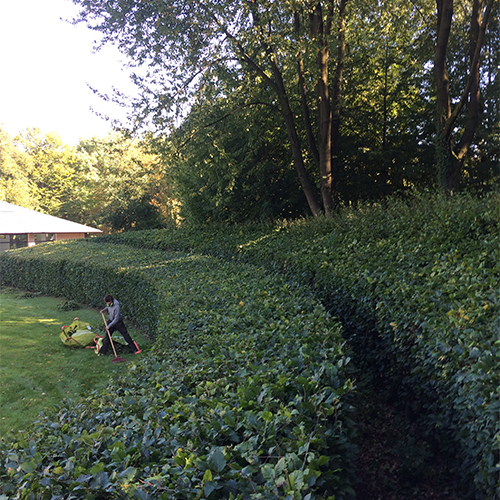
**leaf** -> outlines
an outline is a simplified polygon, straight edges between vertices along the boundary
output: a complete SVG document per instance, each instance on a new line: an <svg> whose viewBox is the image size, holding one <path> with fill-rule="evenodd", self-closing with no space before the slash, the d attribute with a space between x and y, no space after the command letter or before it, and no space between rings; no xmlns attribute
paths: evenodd
<svg viewBox="0 0 500 500"><path fill-rule="evenodd" d="M216 483L211 481L209 481L204 484L204 493L205 497L207 497L213 492L216 487Z"/></svg>
<svg viewBox="0 0 500 500"><path fill-rule="evenodd" d="M263 411L265 412L261 412L260 417L266 422L271 422L273 418L273 416L272 412L268 411Z"/></svg>
<svg viewBox="0 0 500 500"><path fill-rule="evenodd" d="M286 461L284 457L281 457L278 461L275 466L275 473L276 477L280 476L282 473L286 468Z"/></svg>
<svg viewBox="0 0 500 500"><path fill-rule="evenodd" d="M127 483L132 481L137 473L137 469L133 467L129 467L119 474L120 479L121 479Z"/></svg>
<svg viewBox="0 0 500 500"><path fill-rule="evenodd" d="M25 462L20 464L20 468L26 473L32 473L35 469L35 467L33 463L29 462Z"/></svg>
<svg viewBox="0 0 500 500"><path fill-rule="evenodd" d="M54 469L54 474L58 475L58 476L63 474L65 473L65 469L59 466Z"/></svg>
<svg viewBox="0 0 500 500"><path fill-rule="evenodd" d="M95 463L90 470L90 473L94 475L104 472L105 468L105 467L104 463L100 462Z"/></svg>
<svg viewBox="0 0 500 500"><path fill-rule="evenodd" d="M299 491L303 489L304 485L304 479L303 472L299 470L296 470L289 474L289 480L291 488L295 491Z"/></svg>
<svg viewBox="0 0 500 500"><path fill-rule="evenodd" d="M208 457L208 463L212 470L219 473L223 470L226 464L226 460L223 453L219 447L212 449Z"/></svg>

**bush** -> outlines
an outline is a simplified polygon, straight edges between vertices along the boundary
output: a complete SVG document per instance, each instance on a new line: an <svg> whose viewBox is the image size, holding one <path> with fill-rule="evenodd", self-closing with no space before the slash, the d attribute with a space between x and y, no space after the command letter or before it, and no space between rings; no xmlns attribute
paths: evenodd
<svg viewBox="0 0 500 500"><path fill-rule="evenodd" d="M78 310L80 309L80 305L76 302L71 300L65 300L60 303L57 308L62 311L69 311Z"/></svg>
<svg viewBox="0 0 500 500"><path fill-rule="evenodd" d="M122 300L132 318L153 327L157 339L151 357L134 366L126 377L108 383L106 390L91 395L84 403L60 408L58 413L44 415L20 441L1 443L0 492L12 497L30 494L38 498L70 495L77 498L99 495L143 499L149 494L159 498L226 498L230 497L285 498L353 497L354 430L349 400L353 385L349 378L350 356L345 352L340 326L310 294L289 281L251 265L224 261L203 255L153 251L135 251L124 245L100 245L80 241L29 248L21 252L8 252L0 257L3 282L17 282L48 293L57 292L83 300L99 301L107 290Z"/></svg>
<svg viewBox="0 0 500 500"><path fill-rule="evenodd" d="M384 206L377 205L344 211L334 218L244 226L202 226L170 232L153 232L138 238L123 236L131 245L191 250L257 264L282 273L312 288L317 298L341 320L349 340L384 385L393 391L427 433L441 440L451 459L456 452L468 498L494 498L500 494L500 395L498 391L500 384L500 198L496 193L483 198L461 195L444 198L432 195L420 195L408 201L392 200Z"/></svg>
<svg viewBox="0 0 500 500"><path fill-rule="evenodd" d="M232 331L245 331L245 339L267 330L265 324L251 325L266 307L251 293L253 308L248 306L244 293L264 267L280 274L276 282L303 287L301 302L309 291L334 315L341 318L345 334L365 365L378 374L380 383L394 392L427 434L434 436L448 452L450 462L457 460L463 477L463 498L492 499L499 495L500 403L500 266L499 195L479 199L464 195L445 198L425 194L409 201L391 201L385 206L373 206L344 211L334 218L256 225L213 225L184 227L177 230L137 232L96 238L86 245L84 254L94 245L113 254L111 242L121 253L128 245L143 249L153 248L165 251L151 254L170 262L167 268L173 280L158 287L145 270L151 266L145 262L141 267L145 274L133 275L150 286L164 325L172 325L174 332L204 331L215 339L211 325L225 333L227 321L234 322ZM283 319L302 315L283 299L284 314L275 313L276 335ZM18 255L28 256L29 248L8 255L0 259L0 271L7 273ZM184 267L189 262L215 269L214 274L203 272L201 282ZM212 302L213 297L230 297L219 277L224 276L235 296L233 301ZM116 287L128 276L117 263L109 269L109 280L117 269ZM165 333L158 328L159 352L169 351ZM237 302L242 301L249 316L239 317ZM57 268L47 271L47 279L54 277L61 271ZM233 304L227 320L224 313L228 303ZM173 250L181 252L183 260L172 257ZM32 275L43 271L34 269Z"/></svg>

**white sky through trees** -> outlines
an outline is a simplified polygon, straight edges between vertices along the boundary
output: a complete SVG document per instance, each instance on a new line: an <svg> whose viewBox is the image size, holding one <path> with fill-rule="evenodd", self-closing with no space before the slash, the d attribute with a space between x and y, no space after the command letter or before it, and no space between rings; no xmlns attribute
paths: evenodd
<svg viewBox="0 0 500 500"><path fill-rule="evenodd" d="M110 124L95 114L91 109L115 119L124 118L126 112L117 106L105 102L91 91L87 84L103 93L111 93L113 86L131 94L133 90L126 71L122 69L121 56L114 47L107 47L97 53L93 53L93 42L98 34L81 25L75 27L63 20L72 18L78 8L69 0L0 0L0 127L13 136L28 127L39 127L44 133L57 132L65 143L76 144L80 138L84 139L95 135L104 137L110 130Z"/></svg>

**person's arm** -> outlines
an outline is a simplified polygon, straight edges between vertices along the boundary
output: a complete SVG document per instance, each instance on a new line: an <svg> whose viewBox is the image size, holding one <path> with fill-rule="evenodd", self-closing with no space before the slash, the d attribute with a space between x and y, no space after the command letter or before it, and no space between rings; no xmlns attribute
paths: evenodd
<svg viewBox="0 0 500 500"><path fill-rule="evenodd" d="M109 307L107 308L110 315L110 321L107 326L109 328L114 325L119 321L120 317L120 307L118 301L115 301L114 305L110 308Z"/></svg>

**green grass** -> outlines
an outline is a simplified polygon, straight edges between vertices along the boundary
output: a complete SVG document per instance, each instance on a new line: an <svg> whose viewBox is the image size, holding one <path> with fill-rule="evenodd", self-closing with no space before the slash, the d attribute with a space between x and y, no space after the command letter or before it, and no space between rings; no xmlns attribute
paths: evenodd
<svg viewBox="0 0 500 500"><path fill-rule="evenodd" d="M38 414L48 410L65 399L79 400L92 389L106 382L110 376L125 372L130 364L138 360L137 356L120 351L118 355L127 359L130 363L111 363L114 355L104 357L95 355L92 349L67 347L61 341L59 337L62 325L69 325L75 317L92 325L93 329L97 330L103 322L99 311L86 308L70 311L63 311L57 308L64 301L60 299L41 296L33 296L11 288L0 288L0 438L5 436L11 431L15 432L23 430L37 419ZM132 338L137 341L144 352L138 356L143 356L151 343L127 321ZM117 332L113 337L121 337Z"/></svg>

